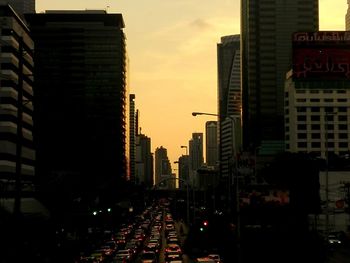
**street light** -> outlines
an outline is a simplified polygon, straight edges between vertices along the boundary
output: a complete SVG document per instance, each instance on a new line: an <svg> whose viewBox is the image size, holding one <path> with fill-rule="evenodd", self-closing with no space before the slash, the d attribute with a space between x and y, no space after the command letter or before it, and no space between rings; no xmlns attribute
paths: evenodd
<svg viewBox="0 0 350 263"><path fill-rule="evenodd" d="M235 133L236 121L240 119L240 115L232 115L234 116L227 115L226 118L230 119L232 127L232 145L231 152L232 158L232 162L234 162L234 168L232 173L233 174L229 176L229 192L228 196L229 202L229 207L230 209L231 201L231 189L232 175L236 174L235 178L236 180L235 186L236 188L236 193L235 197L236 205L235 210L236 208L236 232L237 244L236 242L237 248L237 262L240 262L240 212L239 191L239 183L238 170L236 156L236 138ZM204 115L208 116L212 116L219 117L219 115L217 114L212 113L196 112L192 112L192 116Z"/></svg>

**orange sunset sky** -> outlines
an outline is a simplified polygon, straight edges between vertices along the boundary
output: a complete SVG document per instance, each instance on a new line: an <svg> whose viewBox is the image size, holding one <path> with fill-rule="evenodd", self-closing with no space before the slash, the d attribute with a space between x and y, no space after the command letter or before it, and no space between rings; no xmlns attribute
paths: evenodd
<svg viewBox="0 0 350 263"><path fill-rule="evenodd" d="M111 13L122 13L126 26L124 30L127 38L127 49L130 62L130 92L136 94L136 106L140 111L140 124L143 133L152 138L152 151L161 146L167 148L172 167L176 168L173 162L186 151L179 146L187 144L193 132L204 132L205 122L209 120L215 120L215 117L202 116L192 117L191 112L196 111L217 113L217 75L216 46L222 36L240 33L240 0L108 0L36 0L36 12L42 12L48 10L60 10L103 9ZM347 0L320 0L320 30L345 30L345 16L347 8Z"/></svg>

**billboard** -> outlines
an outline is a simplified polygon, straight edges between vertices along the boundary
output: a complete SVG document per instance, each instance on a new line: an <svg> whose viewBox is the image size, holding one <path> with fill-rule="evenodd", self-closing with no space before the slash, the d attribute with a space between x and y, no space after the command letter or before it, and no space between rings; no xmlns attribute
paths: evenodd
<svg viewBox="0 0 350 263"><path fill-rule="evenodd" d="M293 45L293 79L298 80L350 80L350 31L320 31L318 32L297 32L293 34L292 47Z"/></svg>

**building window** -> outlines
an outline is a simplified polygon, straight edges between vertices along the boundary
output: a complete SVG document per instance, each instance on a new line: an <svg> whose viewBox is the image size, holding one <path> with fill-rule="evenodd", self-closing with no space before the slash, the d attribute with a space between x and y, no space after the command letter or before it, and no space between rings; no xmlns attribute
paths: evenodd
<svg viewBox="0 0 350 263"><path fill-rule="evenodd" d="M327 138L330 139L334 139L334 133L327 133Z"/></svg>
<svg viewBox="0 0 350 263"><path fill-rule="evenodd" d="M339 130L347 130L347 124L339 124L338 127Z"/></svg>
<svg viewBox="0 0 350 263"><path fill-rule="evenodd" d="M306 112L306 107L297 107L297 112Z"/></svg>
<svg viewBox="0 0 350 263"><path fill-rule="evenodd" d="M288 124L289 122L289 118L287 118L289 117L285 118L285 123Z"/></svg>
<svg viewBox="0 0 350 263"><path fill-rule="evenodd" d="M307 138L307 134L305 133L298 133L297 136L298 139L306 139Z"/></svg>
<svg viewBox="0 0 350 263"><path fill-rule="evenodd" d="M296 92L298 94L302 94L307 92L304 90L297 89Z"/></svg>
<svg viewBox="0 0 350 263"><path fill-rule="evenodd" d="M339 148L348 148L348 143L346 142L339 142Z"/></svg>
<svg viewBox="0 0 350 263"><path fill-rule="evenodd" d="M320 108L318 107L311 107L311 112L320 112Z"/></svg>
<svg viewBox="0 0 350 263"><path fill-rule="evenodd" d="M339 115L338 118L339 121L347 121L347 116L345 115Z"/></svg>
<svg viewBox="0 0 350 263"><path fill-rule="evenodd" d="M289 140L290 139L289 135L285 135L285 140Z"/></svg>
<svg viewBox="0 0 350 263"><path fill-rule="evenodd" d="M337 90L337 93L341 94L345 94L346 92L346 90Z"/></svg>
<svg viewBox="0 0 350 263"><path fill-rule="evenodd" d="M320 99L312 98L311 97L310 102L320 102Z"/></svg>
<svg viewBox="0 0 350 263"><path fill-rule="evenodd" d="M285 128L285 132L289 132L289 126L286 126Z"/></svg>
<svg viewBox="0 0 350 263"><path fill-rule="evenodd" d="M320 133L312 133L311 136L312 139L320 139L321 135L320 137Z"/></svg>
<svg viewBox="0 0 350 263"><path fill-rule="evenodd" d="M285 92L285 97L286 99L289 95L289 93L287 92Z"/></svg>
<svg viewBox="0 0 350 263"><path fill-rule="evenodd" d="M297 129L300 130L306 130L307 128L308 127L304 124L298 124Z"/></svg>
<svg viewBox="0 0 350 263"><path fill-rule="evenodd" d="M334 120L334 116L332 115L325 115L326 122L327 121L333 121Z"/></svg>
<svg viewBox="0 0 350 263"><path fill-rule="evenodd" d="M338 107L338 112L347 112L347 107Z"/></svg>
<svg viewBox="0 0 350 263"><path fill-rule="evenodd" d="M328 94L333 93L333 90L323 90L323 93Z"/></svg>
<svg viewBox="0 0 350 263"><path fill-rule="evenodd" d="M310 90L310 93L313 94L318 94L320 92L317 90Z"/></svg>
<svg viewBox="0 0 350 263"><path fill-rule="evenodd" d="M334 142L328 142L326 145L326 147L330 148L334 148Z"/></svg>
<svg viewBox="0 0 350 263"><path fill-rule="evenodd" d="M325 101L323 102L333 102L334 100L329 98L327 98L323 100Z"/></svg>
<svg viewBox="0 0 350 263"><path fill-rule="evenodd" d="M345 98L338 98L337 101L340 102L347 102L347 99Z"/></svg>
<svg viewBox="0 0 350 263"><path fill-rule="evenodd" d="M325 111L326 113L330 113L334 112L334 111L333 107L325 107Z"/></svg>
<svg viewBox="0 0 350 263"><path fill-rule="evenodd" d="M321 143L319 142L312 142L311 145L312 148L320 148L321 147Z"/></svg>
<svg viewBox="0 0 350 263"><path fill-rule="evenodd" d="M311 121L320 121L320 116L318 115L311 115Z"/></svg>
<svg viewBox="0 0 350 263"><path fill-rule="evenodd" d="M312 124L311 126L311 130L320 130L320 125L318 124Z"/></svg>
<svg viewBox="0 0 350 263"><path fill-rule="evenodd" d="M339 133L338 137L340 138L338 139L348 139L348 134L346 133Z"/></svg>
<svg viewBox="0 0 350 263"><path fill-rule="evenodd" d="M327 124L326 126L325 124L325 129L329 131L330 130L334 130L334 125L332 124Z"/></svg>
<svg viewBox="0 0 350 263"><path fill-rule="evenodd" d="M307 147L307 143L305 142L298 142L297 146L298 144L298 148L306 148Z"/></svg>
<svg viewBox="0 0 350 263"><path fill-rule="evenodd" d="M297 99L297 102L306 102L306 99L304 98L301 98Z"/></svg>
<svg viewBox="0 0 350 263"><path fill-rule="evenodd" d="M298 115L297 117L297 121L306 121L306 116L304 115Z"/></svg>
<svg viewBox="0 0 350 263"><path fill-rule="evenodd" d="M289 114L289 109L285 109L285 113L286 115Z"/></svg>

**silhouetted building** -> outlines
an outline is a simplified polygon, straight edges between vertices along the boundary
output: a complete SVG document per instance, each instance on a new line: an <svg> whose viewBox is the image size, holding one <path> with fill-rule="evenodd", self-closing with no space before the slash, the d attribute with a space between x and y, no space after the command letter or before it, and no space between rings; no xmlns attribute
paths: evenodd
<svg viewBox="0 0 350 263"><path fill-rule="evenodd" d="M34 118L36 123L35 130L35 141L37 148L37 171L42 189L51 193L58 192L68 199L85 194L89 197L100 194L108 194L117 195L116 187L126 179L127 164L126 159L127 152L126 147L128 134L126 129L127 117L126 53L123 16L119 14L108 14L104 11L47 11L43 13L26 15L35 44L35 94L34 103L35 107ZM59 194L54 197L59 199Z"/></svg>
<svg viewBox="0 0 350 263"><path fill-rule="evenodd" d="M189 142L189 172L190 170L189 179L190 181L193 186L196 187L198 186L198 179L197 170L202 166L204 162L203 151L203 133L192 133L192 138Z"/></svg>
<svg viewBox="0 0 350 263"><path fill-rule="evenodd" d="M242 106L241 97L240 64L240 34L221 37L221 43L217 44L218 81L218 112L219 118L218 123L219 153L219 169L222 177L226 177L227 178L230 172L230 166L232 166L233 150L236 152L241 148L241 130L240 119Z"/></svg>
<svg viewBox="0 0 350 263"><path fill-rule="evenodd" d="M162 146L161 146L157 148L156 147L155 156L155 184L158 184L163 180L171 176L172 172L170 161L169 161L167 153L167 149Z"/></svg>
<svg viewBox="0 0 350 263"><path fill-rule="evenodd" d="M279 152L284 150L284 86L285 76L291 67L292 33L300 31L317 31L319 23L318 6L319 1L315 0L260 1L256 0L242 1L241 12L241 50L243 114L243 142L244 148L261 146L260 152L263 153L266 148L273 147L275 152Z"/></svg>
<svg viewBox="0 0 350 263"><path fill-rule="evenodd" d="M135 180L137 184L142 184L147 188L152 188L154 184L153 183L153 156L151 152L151 138L150 138L143 134L138 134L136 137L136 144L135 167Z"/></svg>
<svg viewBox="0 0 350 263"><path fill-rule="evenodd" d="M216 166L218 161L218 148L217 125L217 121L210 121L206 122L206 161L207 165L212 166Z"/></svg>
<svg viewBox="0 0 350 263"><path fill-rule="evenodd" d="M0 4L6 3L4 4L10 4L11 6L15 11L21 18L22 19L24 19L24 14L29 13L35 13L35 0L0 0Z"/></svg>
<svg viewBox="0 0 350 263"><path fill-rule="evenodd" d="M21 191L25 192L30 191L34 191L33 184L35 177L35 148L33 142L33 92L32 88L33 82L32 74L34 65L33 60L33 50L34 44L29 34L29 30L12 8L8 5L0 5L0 14L2 22L0 36L1 40L0 83L0 182L1 196L14 195L16 182L21 182Z"/></svg>
<svg viewBox="0 0 350 263"><path fill-rule="evenodd" d="M130 94L129 99L129 161L130 177L130 181L134 183L136 182L135 166L136 142L137 131L136 129L137 125L136 123L137 119L136 116L137 114L135 110L135 94Z"/></svg>
<svg viewBox="0 0 350 263"><path fill-rule="evenodd" d="M187 155L182 155L178 160L178 169L179 179L180 179L186 182L179 181L179 188L182 189L186 189L186 183L189 183L189 156Z"/></svg>

